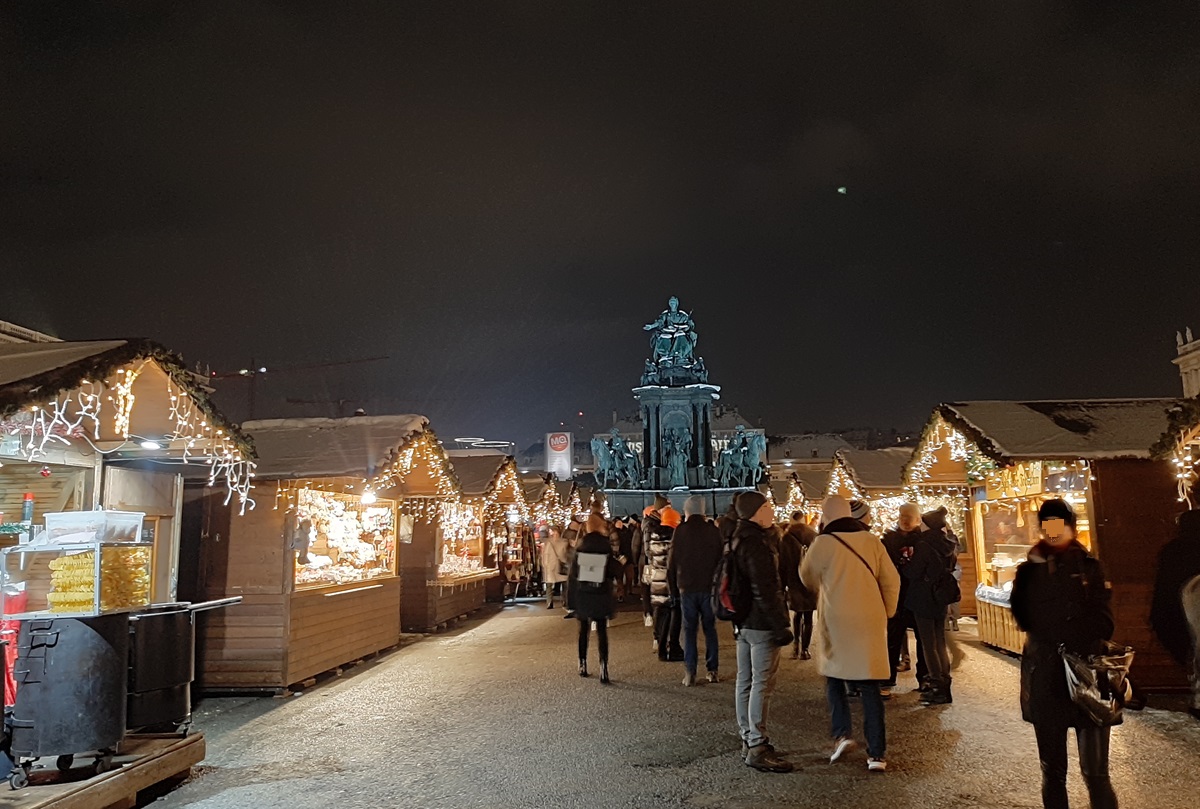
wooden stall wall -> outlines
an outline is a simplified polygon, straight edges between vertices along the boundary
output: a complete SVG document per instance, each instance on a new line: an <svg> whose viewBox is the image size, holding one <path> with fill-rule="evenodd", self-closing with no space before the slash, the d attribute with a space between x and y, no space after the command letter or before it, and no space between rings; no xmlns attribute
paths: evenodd
<svg viewBox="0 0 1200 809"><path fill-rule="evenodd" d="M284 688L292 682L287 680L288 611L292 578L292 552L282 547L282 513L262 504L240 516L223 504L223 497L211 494L187 502L185 522L195 524L193 509L200 509L200 601L242 595L243 603L228 608L200 614L198 626L198 680L201 688Z"/></svg>
<svg viewBox="0 0 1200 809"><path fill-rule="evenodd" d="M1158 555L1162 547L1176 535L1176 516L1182 510L1176 494L1176 482L1168 462L1141 460L1107 460L1093 463L1092 497L1096 524L1094 531L1096 551L1113 586L1113 608L1116 625L1114 641L1132 646L1136 653L1132 677L1139 687L1153 689L1186 687L1187 681L1184 673L1159 644L1150 626L1149 616Z"/></svg>
<svg viewBox="0 0 1200 809"><path fill-rule="evenodd" d="M401 582L396 576L334 586L296 590L291 597L285 684L297 683L315 675L397 644L400 636L401 596Z"/></svg>

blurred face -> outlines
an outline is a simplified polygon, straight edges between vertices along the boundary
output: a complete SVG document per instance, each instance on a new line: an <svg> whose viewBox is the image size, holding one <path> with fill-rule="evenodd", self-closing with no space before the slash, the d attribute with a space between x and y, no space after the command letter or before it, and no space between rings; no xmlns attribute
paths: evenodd
<svg viewBox="0 0 1200 809"><path fill-rule="evenodd" d="M915 510L902 510L899 515L898 520L898 525L901 531L908 532L914 531L919 527L921 520L919 512Z"/></svg>
<svg viewBox="0 0 1200 809"><path fill-rule="evenodd" d="M751 521L763 528L767 528L773 525L774 521L774 517L773 508L768 500L758 509L752 517Z"/></svg>
<svg viewBox="0 0 1200 809"><path fill-rule="evenodd" d="M1053 547L1062 547L1070 543L1074 538L1074 531L1060 518L1050 518L1039 523L1044 540Z"/></svg>

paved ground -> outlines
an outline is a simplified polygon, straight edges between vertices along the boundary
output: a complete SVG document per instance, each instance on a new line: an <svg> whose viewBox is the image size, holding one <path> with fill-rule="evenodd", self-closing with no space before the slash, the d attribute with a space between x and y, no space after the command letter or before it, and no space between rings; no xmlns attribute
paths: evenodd
<svg viewBox="0 0 1200 809"><path fill-rule="evenodd" d="M687 689L681 687L682 665L657 662L637 612L621 613L613 630L612 687L575 675L574 622L532 603L495 611L452 634L423 638L383 659L291 699L208 699L195 716L208 737L209 757L195 777L154 805L189 809L415 807L554 807L714 807L768 809L775 807L1039 807L1038 770L1031 730L1018 718L1016 661L981 647L962 632L967 658L956 679L956 703L940 709L921 708L912 693L901 693L888 704L889 773L868 775L861 750L846 763L827 764L828 722L821 683L811 662L785 660L771 722L775 743L801 766L794 775L770 775L752 771L738 760L730 682ZM1200 724L1183 714L1149 709L1132 717L1114 733L1113 772L1123 806L1144 809L1194 808L1200 792ZM724 674L733 675L732 637L722 625ZM1074 805L1087 806L1077 774L1071 784Z"/></svg>

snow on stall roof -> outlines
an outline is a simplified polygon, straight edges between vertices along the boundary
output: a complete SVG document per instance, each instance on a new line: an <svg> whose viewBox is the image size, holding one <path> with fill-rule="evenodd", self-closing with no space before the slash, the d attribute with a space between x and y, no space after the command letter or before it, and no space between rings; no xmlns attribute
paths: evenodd
<svg viewBox="0 0 1200 809"><path fill-rule="evenodd" d="M796 477L806 499L819 501L825 496L832 467L832 461L824 460L819 463L794 464L791 471Z"/></svg>
<svg viewBox="0 0 1200 809"><path fill-rule="evenodd" d="M874 450L840 450L839 454L845 461L856 482L865 489L897 489L903 487L905 467L912 457L914 449L910 447L888 447Z"/></svg>
<svg viewBox="0 0 1200 809"><path fill-rule="evenodd" d="M462 488L463 494L469 496L476 496L485 494L499 471L510 458L498 450L474 449L472 450L450 450L447 454Z"/></svg>
<svg viewBox="0 0 1200 809"><path fill-rule="evenodd" d="M350 476L368 478L376 474L394 451L428 426L428 420L422 415L385 415L342 418L296 418L247 421L241 428L253 436L259 459L256 475L261 479L277 479Z"/></svg>
<svg viewBox="0 0 1200 809"><path fill-rule="evenodd" d="M979 401L946 403L937 408L940 415L967 433L986 454L1001 462L1024 459L1069 459L1150 458L1151 449L1170 428L1168 411L1182 404L1182 400L1170 398L1142 398L1135 399L1058 400L1054 401Z"/></svg>
<svg viewBox="0 0 1200 809"><path fill-rule="evenodd" d="M59 369L126 345L130 341L124 340L26 343L0 344L0 385L7 385Z"/></svg>

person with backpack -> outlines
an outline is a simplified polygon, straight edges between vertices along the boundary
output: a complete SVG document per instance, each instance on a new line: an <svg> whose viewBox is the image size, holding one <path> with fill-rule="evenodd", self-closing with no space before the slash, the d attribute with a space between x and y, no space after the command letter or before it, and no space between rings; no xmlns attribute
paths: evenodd
<svg viewBox="0 0 1200 809"><path fill-rule="evenodd" d="M831 496L823 502L821 531L806 554L799 573L804 584L818 596L817 618L819 625L818 671L826 678L826 694L830 706L834 746L829 762L836 762L854 747L848 691L852 686L860 692L863 709L869 772L886 771L886 732L883 702L878 682L886 680L890 670L887 648L887 620L896 613L901 580L880 540L851 515L851 504L841 496Z"/></svg>
<svg viewBox="0 0 1200 809"><path fill-rule="evenodd" d="M774 514L770 501L756 490L739 494L735 502L738 521L729 544L729 551L719 567L718 580L724 575L729 597L735 608L733 617L737 648L736 715L742 742L742 758L746 765L764 772L787 773L794 769L793 764L777 754L769 739L766 726L769 704L775 686L781 650L792 642L787 605L779 570L779 542L774 529Z"/></svg>
<svg viewBox="0 0 1200 809"><path fill-rule="evenodd" d="M718 528L706 519L704 498L695 494L686 500L684 506L685 519L675 531L668 554L667 567L668 582L672 597L681 606L685 672L683 684L687 688L695 684L698 659L698 629L702 624L705 637L707 682L714 683L719 681L719 640L716 628L711 593L713 578L723 552L723 544Z"/></svg>
<svg viewBox="0 0 1200 809"><path fill-rule="evenodd" d="M1021 660L1021 710L1023 719L1033 724L1042 774L1042 801L1045 809L1068 809L1067 773L1068 761L1067 744L1068 730L1075 727L1080 766L1092 809L1117 809L1118 803L1110 779L1108 765L1111 727L1099 725L1072 700L1065 675L1061 649L1083 656L1101 652L1116 628L1110 604L1112 592L1101 565L1076 538L1077 517L1071 505L1060 499L1044 501L1038 512L1041 540L1028 552L1028 559L1017 568L1010 601L1014 620L1026 634Z"/></svg>
<svg viewBox="0 0 1200 809"><path fill-rule="evenodd" d="M905 606L913 615L928 668L929 688L922 696L921 703L928 705L952 704L951 680L951 658L947 644L946 631L947 607L961 598L958 583L952 574L957 561L957 543L946 534L944 518L939 521L935 512L922 515L922 521L928 528L919 535L913 546L912 558L903 568L903 575L908 584Z"/></svg>
<svg viewBox="0 0 1200 809"><path fill-rule="evenodd" d="M580 677L588 677L587 663L590 629L594 622L597 633L601 684L609 684L608 654L609 650L607 625L614 612L613 583L622 575L622 564L611 554L608 524L602 514L594 512L587 518L585 535L581 539L573 561L568 588L572 594L572 606L579 624L578 645Z"/></svg>
<svg viewBox="0 0 1200 809"><path fill-rule="evenodd" d="M797 511L792 514L790 523L782 538L781 549L781 571L789 608L792 612L792 629L793 637L792 659L811 660L810 648L813 628L813 614L816 608L816 598L800 581L799 570L804 555L816 536L816 531L808 525L802 512Z"/></svg>

